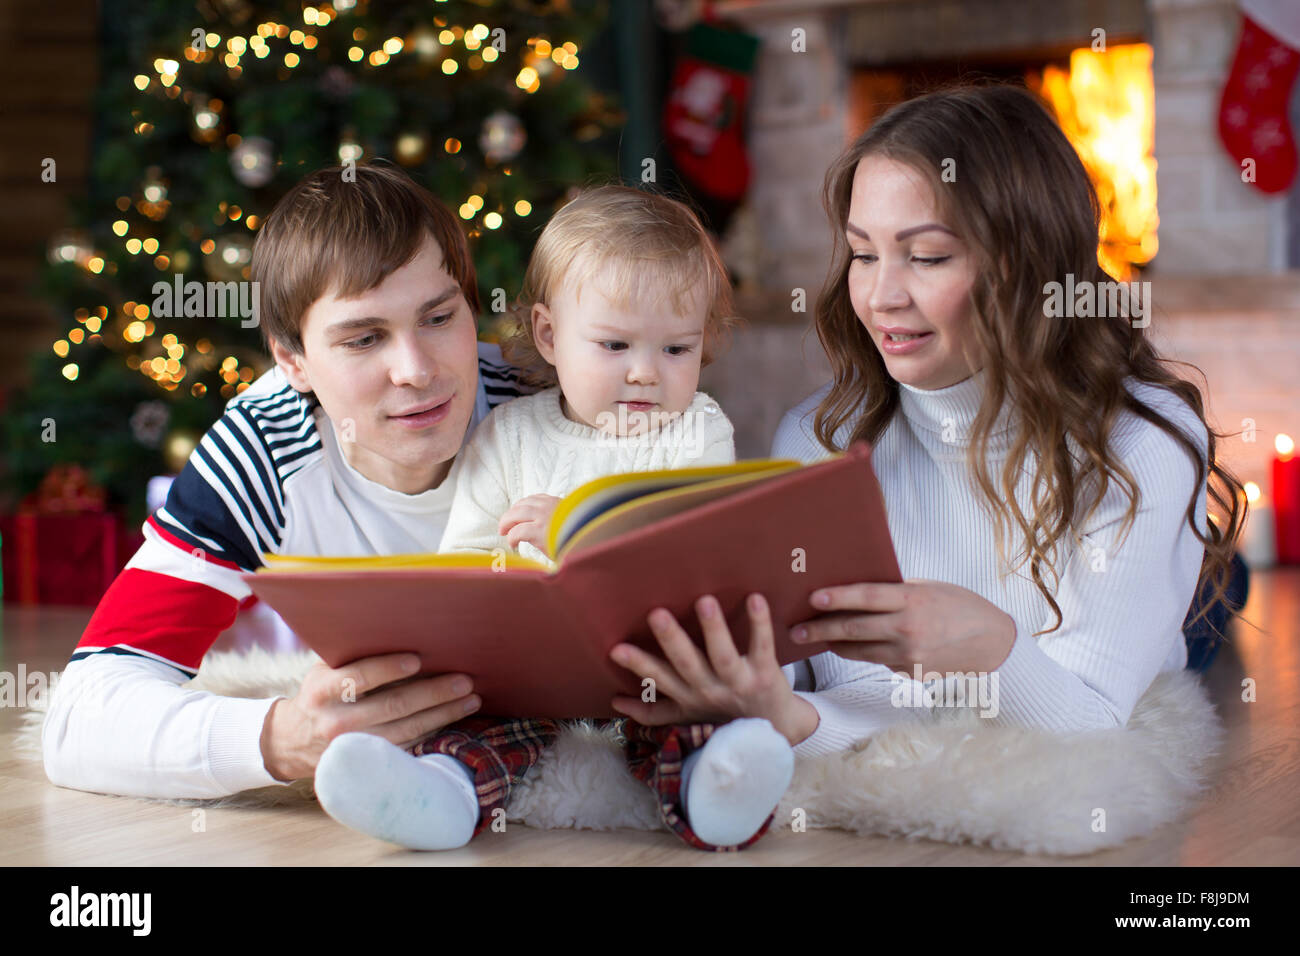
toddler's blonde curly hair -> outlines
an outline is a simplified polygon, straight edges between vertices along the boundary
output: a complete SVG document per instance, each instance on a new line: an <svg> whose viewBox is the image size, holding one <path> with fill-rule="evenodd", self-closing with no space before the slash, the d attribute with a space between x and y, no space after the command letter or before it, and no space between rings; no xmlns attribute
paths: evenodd
<svg viewBox="0 0 1300 956"><path fill-rule="evenodd" d="M521 379L545 388L559 383L556 372L540 353L533 336L532 308L536 303L550 307L558 290L566 283L579 283L579 290L594 285L619 308L637 303L665 299L680 315L702 288L709 304L701 360L706 366L717 356L729 331L737 324L730 281L712 237L689 206L666 196L616 184L586 189L555 213L541 234L530 259L522 289L501 344L504 359L521 371Z"/></svg>

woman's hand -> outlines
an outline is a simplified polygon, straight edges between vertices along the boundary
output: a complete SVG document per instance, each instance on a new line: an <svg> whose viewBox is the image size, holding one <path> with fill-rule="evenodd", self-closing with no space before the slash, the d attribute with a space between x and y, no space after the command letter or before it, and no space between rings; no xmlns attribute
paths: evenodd
<svg viewBox="0 0 1300 956"><path fill-rule="evenodd" d="M923 672L990 672L997 669L1008 657L1016 637L1016 624L1010 616L973 591L945 582L918 580L901 583L864 583L819 589L809 597L815 611L838 613L806 621L791 630L791 638L798 642L803 630L807 641L832 642L832 652L844 658L878 663L910 675L919 663Z"/></svg>
<svg viewBox="0 0 1300 956"><path fill-rule="evenodd" d="M746 601L751 627L749 654L742 656L738 652L716 599L706 594L695 605L708 652L707 660L669 611L658 607L646 618L668 660L662 660L634 646L622 643L611 649L611 659L642 677L652 679L656 700L650 702L634 697L614 697L613 708L646 726L694 722L724 722L736 717L760 717L768 719L794 746L815 732L820 719L815 708L792 690L775 656L773 629L768 604L762 596L754 593Z"/></svg>
<svg viewBox="0 0 1300 956"><path fill-rule="evenodd" d="M551 517L560 499L554 496L545 494L534 494L514 502L500 519L498 533L505 536L511 548L518 550L520 542L527 541L549 557L547 534Z"/></svg>

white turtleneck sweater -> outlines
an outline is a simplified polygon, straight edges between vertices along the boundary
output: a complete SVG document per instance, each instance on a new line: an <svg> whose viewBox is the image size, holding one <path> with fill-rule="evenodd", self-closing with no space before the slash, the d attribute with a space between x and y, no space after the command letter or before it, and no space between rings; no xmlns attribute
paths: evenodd
<svg viewBox="0 0 1300 956"><path fill-rule="evenodd" d="M734 463L733 426L719 407L705 392L696 392L688 408L673 420L640 435L615 438L586 424L570 420L563 414L559 386L506 402L494 408L456 459L449 476L456 490L439 551L491 551L499 547L509 551L508 539L498 534L499 519L518 500L537 493L563 497L588 481L614 474ZM524 541L518 552L541 563L552 564L542 552Z"/></svg>
<svg viewBox="0 0 1300 956"><path fill-rule="evenodd" d="M1204 551L1184 517L1196 478L1186 450L1165 432L1128 412L1120 413L1109 446L1131 472L1142 494L1133 524L1122 544L1118 539L1127 500L1114 483L1084 527L1082 550L1072 540L1058 541L1060 578L1054 594L1064 619L1059 630L1035 638L1056 619L1024 567L1007 577L1000 576L992 523L982 510L965 459L969 430L980 405L985 374L981 372L951 387L929 391L901 385L901 407L873 449L873 465L882 489L890 531L904 580L927 579L955 583L982 596L1014 618L1017 636L1006 660L997 669L997 713L988 718L998 725L1033 727L1061 733L1122 726L1157 673L1186 666L1186 649L1181 627L1195 590ZM785 670L794 688L817 708L821 721L814 734L795 748L800 756L838 751L891 725L918 718L923 708L894 706L891 699L903 685L916 690L912 678L902 681L883 665L850 661L826 652ZM829 383L786 414L775 437L771 455L812 462L828 455L812 435L812 419ZM1193 411L1169 391L1131 380L1129 391L1176 424L1206 455L1207 432ZM991 473L996 480L1013 435L1014 413L1005 406L990 441ZM1028 463L1016 495L1027 510L1033 465ZM1206 530L1205 482L1196 491L1198 528ZM1023 550L1011 531L1007 554L1013 558ZM836 447L843 448L853 421L836 433Z"/></svg>

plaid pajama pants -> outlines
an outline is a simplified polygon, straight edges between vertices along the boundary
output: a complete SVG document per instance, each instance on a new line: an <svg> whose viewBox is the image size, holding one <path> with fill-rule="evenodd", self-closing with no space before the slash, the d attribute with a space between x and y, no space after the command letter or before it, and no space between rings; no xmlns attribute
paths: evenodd
<svg viewBox="0 0 1300 956"><path fill-rule="evenodd" d="M463 719L413 746L413 755L446 754L472 769L481 811L475 837L491 824L494 810L507 806L512 787L519 783L563 727L560 720L477 716ZM737 846L720 847L702 841L691 829L681 810L681 771L685 758L705 744L716 726L711 724L671 725L651 728L624 717L615 721L625 742L625 754L631 773L655 792L662 822L684 842L697 849L719 852L743 850L765 835L774 817L770 816L752 837ZM599 721L601 727L610 721Z"/></svg>

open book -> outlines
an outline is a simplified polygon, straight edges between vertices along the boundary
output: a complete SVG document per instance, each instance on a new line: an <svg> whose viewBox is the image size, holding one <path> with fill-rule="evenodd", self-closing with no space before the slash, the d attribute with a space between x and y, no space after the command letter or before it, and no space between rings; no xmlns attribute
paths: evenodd
<svg viewBox="0 0 1300 956"><path fill-rule="evenodd" d="M558 503L548 530L554 569L507 551L354 558L266 556L266 567L245 577L255 594L280 613L291 628L333 668L365 656L401 651L418 652L424 674L460 672L472 675L483 715L548 717L617 716L609 703L616 694L647 696L639 677L609 660L609 649L623 641L665 657L645 620L652 608L667 607L700 647L704 646L693 602L704 593L717 597L740 652L748 650L747 594L761 592L771 606L778 660L782 665L820 653L826 645L789 642L788 628L815 615L808 596L819 587L868 581L901 582L868 445L861 441L847 451L807 466L792 460L764 459L719 466L607 476L581 486Z"/></svg>

